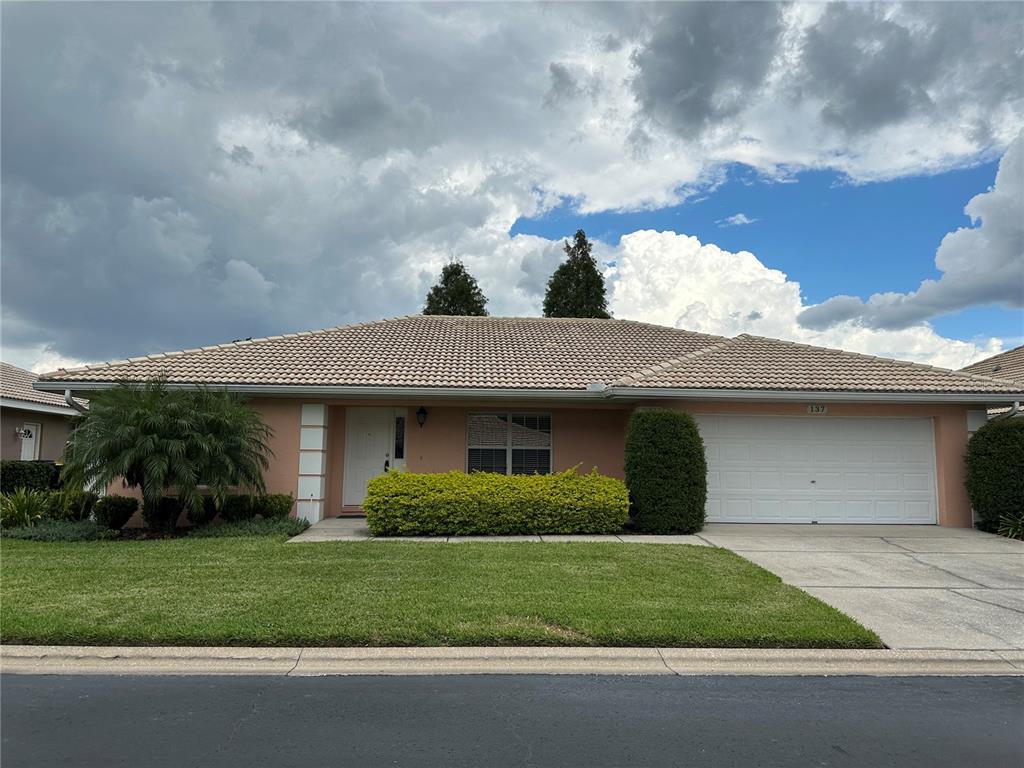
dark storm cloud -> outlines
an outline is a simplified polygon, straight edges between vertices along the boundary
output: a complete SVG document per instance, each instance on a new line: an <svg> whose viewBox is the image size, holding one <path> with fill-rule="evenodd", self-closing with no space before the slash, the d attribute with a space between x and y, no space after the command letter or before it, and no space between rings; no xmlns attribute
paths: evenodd
<svg viewBox="0 0 1024 768"><path fill-rule="evenodd" d="M638 71L633 83L636 98L646 116L669 127L685 138L694 138L706 128L734 115L748 106L753 94L761 87L777 49L779 37L783 30L782 5L757 2L733 3L682 3L665 5L662 17L655 19L650 41L634 53L634 61Z"/></svg>

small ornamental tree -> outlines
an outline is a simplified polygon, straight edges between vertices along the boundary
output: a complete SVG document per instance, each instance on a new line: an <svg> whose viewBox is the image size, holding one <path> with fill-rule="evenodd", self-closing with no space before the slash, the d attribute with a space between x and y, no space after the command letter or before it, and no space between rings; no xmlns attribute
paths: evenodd
<svg viewBox="0 0 1024 768"><path fill-rule="evenodd" d="M271 431L260 415L239 396L222 389L170 390L159 380L140 384L123 384L91 397L88 412L75 421L66 447L63 477L81 487L105 487L121 477L128 487L141 489L144 516L152 524L173 526L180 508L201 516L204 499L197 486L202 482L219 507L234 488L261 493L265 491L263 473L269 465ZM170 491L178 497L174 503L160 501Z"/></svg>
<svg viewBox="0 0 1024 768"><path fill-rule="evenodd" d="M1024 417L989 421L974 433L968 444L966 456L966 488L973 508L979 518L978 527L995 532L1005 520L1024 519Z"/></svg>
<svg viewBox="0 0 1024 768"><path fill-rule="evenodd" d="M700 531L704 524L707 489L707 469L703 442L695 422L687 413L669 410L645 410L635 412L630 419L625 450L625 480L630 493L633 524L639 532L655 534L688 534Z"/></svg>
<svg viewBox="0 0 1024 768"><path fill-rule="evenodd" d="M488 314L485 308L487 300L474 277L469 273L461 262L455 261L444 266L438 283L433 286L428 293L423 311L424 315L441 315L484 316Z"/></svg>
<svg viewBox="0 0 1024 768"><path fill-rule="evenodd" d="M591 253L592 247L583 230L578 230L571 245L566 241L564 248L567 258L555 271L548 283L543 305L544 317L609 318L604 280Z"/></svg>

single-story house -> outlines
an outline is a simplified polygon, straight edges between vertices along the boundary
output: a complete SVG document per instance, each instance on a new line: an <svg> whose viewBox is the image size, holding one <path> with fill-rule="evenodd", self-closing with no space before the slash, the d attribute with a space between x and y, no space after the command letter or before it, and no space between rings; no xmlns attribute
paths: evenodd
<svg viewBox="0 0 1024 768"><path fill-rule="evenodd" d="M40 391L32 389L37 376L31 372L7 363L0 362L0 459L56 461L61 458L68 437L70 420L77 412L65 402L63 395Z"/></svg>
<svg viewBox="0 0 1024 768"><path fill-rule="evenodd" d="M995 377L1014 382L1024 388L1024 344L1010 350L981 360L961 369L964 372L976 375ZM989 408L989 418L995 418L1007 413L1011 409L1006 407ZM1024 410L1016 409L1013 416L1024 418Z"/></svg>
<svg viewBox="0 0 1024 768"><path fill-rule="evenodd" d="M394 466L416 472L480 470L510 473L561 471L575 466L622 478L624 445L629 416L636 408L669 407L693 414L705 440L709 471L709 521L803 523L909 523L970 526L973 519L963 483L968 420L984 419L986 408L1024 399L1024 386L1000 379L747 335L729 338L624 320L429 316L411 316L314 331L241 341L53 372L37 381L36 389L85 395L123 382L162 377L173 387L221 386L247 395L274 431L274 461L265 479L270 491L296 494L297 514L311 521L361 510L368 480Z"/></svg>

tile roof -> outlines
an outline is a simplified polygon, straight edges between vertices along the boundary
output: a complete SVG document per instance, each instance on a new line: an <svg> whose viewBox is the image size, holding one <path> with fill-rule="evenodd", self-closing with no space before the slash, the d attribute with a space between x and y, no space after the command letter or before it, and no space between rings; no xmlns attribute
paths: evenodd
<svg viewBox="0 0 1024 768"><path fill-rule="evenodd" d="M264 385L468 388L584 390L590 383L646 388L966 393L1018 393L1021 387L1010 382L916 364L744 335L732 339L625 320L427 316L411 316L155 355L45 374L41 379L73 383L137 381L160 376L173 383Z"/></svg>
<svg viewBox="0 0 1024 768"><path fill-rule="evenodd" d="M617 381L616 385L651 388L724 389L790 391L919 392L966 393L1015 393L1022 388L1012 382L972 375L926 365L743 334L652 369L638 371Z"/></svg>
<svg viewBox="0 0 1024 768"><path fill-rule="evenodd" d="M37 404L67 408L69 414L75 412L65 403L63 395L38 391L32 388L32 384L39 377L31 372L7 363L0 362L0 397Z"/></svg>
<svg viewBox="0 0 1024 768"><path fill-rule="evenodd" d="M45 374L43 378L77 382L145 379L164 375L169 382L291 385L392 386L558 389L584 389L592 382L608 383L628 372L707 347L723 338L626 320L411 316L157 355Z"/></svg>
<svg viewBox="0 0 1024 768"><path fill-rule="evenodd" d="M1024 344L1010 350L979 361L961 369L965 373L1001 378L1020 383L1024 383Z"/></svg>

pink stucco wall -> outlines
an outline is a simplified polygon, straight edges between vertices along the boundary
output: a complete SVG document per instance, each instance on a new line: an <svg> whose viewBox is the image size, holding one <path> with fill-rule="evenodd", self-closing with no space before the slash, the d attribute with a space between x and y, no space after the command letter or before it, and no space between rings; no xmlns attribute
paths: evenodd
<svg viewBox="0 0 1024 768"><path fill-rule="evenodd" d="M567 407L563 404L514 403L498 405L483 402L454 405L445 402L343 401L329 402L325 489L325 515L334 517L344 511L341 504L344 469L345 409L348 405L407 407L406 452L407 469L414 472L439 472L466 469L466 417L471 412L502 410L549 412L552 418L553 467L557 472L577 465L582 473L595 468L601 473L622 478L626 426L633 406L627 404L598 407ZM969 528L973 519L964 486L964 456L967 440L967 406L828 403L827 417L927 417L934 421L939 525ZM252 401L275 432L272 444L274 455L266 480L269 492L296 494L301 405L318 401L263 398ZM764 403L724 401L673 401L659 404L695 413L783 415L806 415L806 402ZM422 403L429 410L426 424L421 428L416 424L415 411Z"/></svg>

